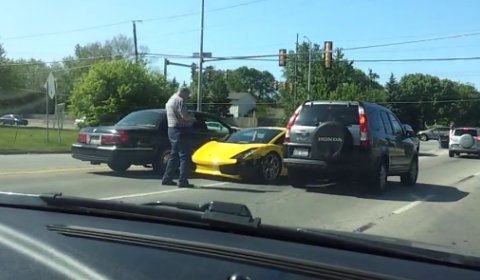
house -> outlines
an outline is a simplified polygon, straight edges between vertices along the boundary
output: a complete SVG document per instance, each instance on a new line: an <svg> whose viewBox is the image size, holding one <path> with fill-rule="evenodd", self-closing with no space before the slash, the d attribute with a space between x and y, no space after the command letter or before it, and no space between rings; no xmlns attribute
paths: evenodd
<svg viewBox="0 0 480 280"><path fill-rule="evenodd" d="M238 93L230 93L228 97L229 100L231 105L229 110L231 115L235 118L241 117L245 117L249 116L252 111L256 108L256 99L252 94L245 92L242 92Z"/></svg>

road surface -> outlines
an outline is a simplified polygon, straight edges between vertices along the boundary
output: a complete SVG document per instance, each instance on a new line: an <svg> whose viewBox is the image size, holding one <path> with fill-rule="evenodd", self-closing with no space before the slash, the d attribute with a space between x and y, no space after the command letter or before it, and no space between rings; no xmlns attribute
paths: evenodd
<svg viewBox="0 0 480 280"><path fill-rule="evenodd" d="M118 200L135 203L141 203L157 201L177 201L202 203L214 200L245 203L256 217L261 217L263 223L292 226L327 229L387 236L412 240L437 250L444 250L480 256L480 223L478 223L478 213L480 209L480 160L471 156L449 158L447 150L439 149L436 140L421 143L420 172L418 183L415 187L403 187L396 176L389 178L389 188L384 195L372 195L353 185L338 185L316 186L305 189L295 189L282 182L276 185L256 185L220 179L200 177L190 180L197 187L190 189L161 186L159 177L142 167L134 167L123 176L117 176L104 165L96 166L73 159L67 154L45 155L0 155L0 191L33 193L60 192L64 194L108 200Z"/></svg>

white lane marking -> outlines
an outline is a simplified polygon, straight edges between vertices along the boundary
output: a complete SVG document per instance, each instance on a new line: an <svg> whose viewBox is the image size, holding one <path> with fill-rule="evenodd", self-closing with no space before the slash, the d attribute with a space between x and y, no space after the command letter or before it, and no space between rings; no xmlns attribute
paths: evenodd
<svg viewBox="0 0 480 280"><path fill-rule="evenodd" d="M172 189L170 190L158 191L156 192L140 193L135 194L118 196L102 198L99 198L99 200L113 200L118 199L131 198L145 196L161 194L166 193L176 192L180 191L184 191L187 189Z"/></svg>
<svg viewBox="0 0 480 280"><path fill-rule="evenodd" d="M436 195L427 195L426 197L420 200L415 201L408 204L402 207L397 209L392 212L394 214L400 214L422 203L423 202L428 200L434 197Z"/></svg>
<svg viewBox="0 0 480 280"><path fill-rule="evenodd" d="M160 191L144 193L139 193L135 194L118 196L102 198L99 198L99 200L111 200L129 198L139 197L146 196L162 194L167 193L176 192L180 191L191 190L190 188L180 188L176 189L173 189ZM203 187L209 187L223 185L227 184L227 182L216 182L218 183L206 184L208 185L203 185Z"/></svg>

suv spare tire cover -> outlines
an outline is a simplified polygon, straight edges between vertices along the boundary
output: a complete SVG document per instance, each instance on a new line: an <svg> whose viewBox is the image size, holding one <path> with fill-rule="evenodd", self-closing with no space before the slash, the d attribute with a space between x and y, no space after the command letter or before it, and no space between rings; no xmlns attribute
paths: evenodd
<svg viewBox="0 0 480 280"><path fill-rule="evenodd" d="M316 159L328 161L340 161L349 159L353 148L353 138L347 127L338 122L325 122L318 127L313 133L312 142L311 155L312 159Z"/></svg>
<svg viewBox="0 0 480 280"><path fill-rule="evenodd" d="M474 141L473 137L469 134L465 134L461 136L459 141L460 145L464 148L471 148L473 146L474 142Z"/></svg>

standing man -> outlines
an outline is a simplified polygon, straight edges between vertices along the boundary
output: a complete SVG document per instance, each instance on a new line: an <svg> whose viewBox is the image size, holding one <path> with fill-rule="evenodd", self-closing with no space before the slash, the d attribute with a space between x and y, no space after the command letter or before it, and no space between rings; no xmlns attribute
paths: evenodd
<svg viewBox="0 0 480 280"><path fill-rule="evenodd" d="M180 160L178 187L184 188L193 187L193 185L189 183L187 176L190 169L190 164L192 152L191 141L191 127L195 119L193 115L188 112L186 102L191 92L188 87L181 87L178 92L171 96L165 105L167 114L168 132L171 148L169 159L162 179L162 185L176 185L172 177L174 172Z"/></svg>

